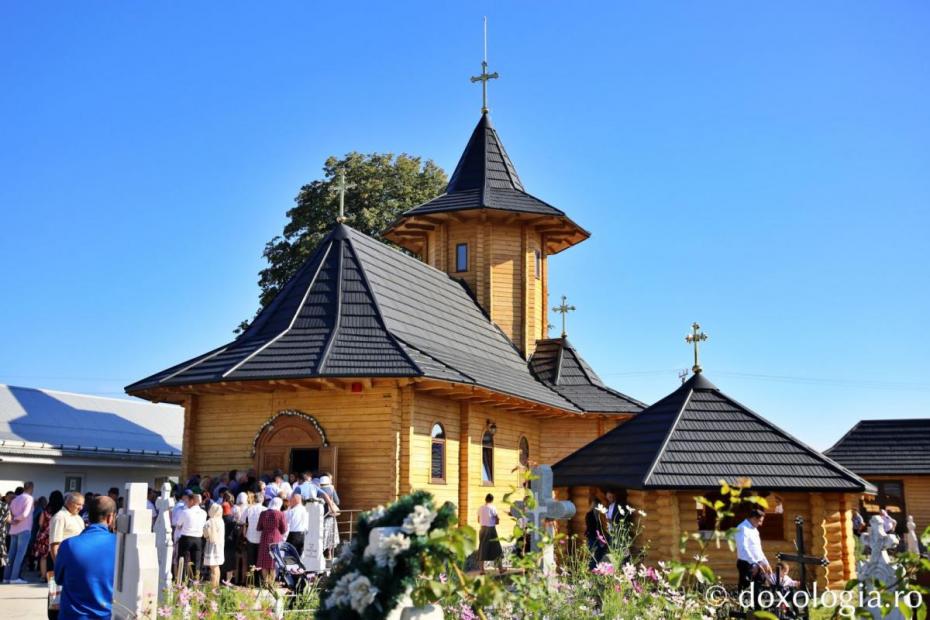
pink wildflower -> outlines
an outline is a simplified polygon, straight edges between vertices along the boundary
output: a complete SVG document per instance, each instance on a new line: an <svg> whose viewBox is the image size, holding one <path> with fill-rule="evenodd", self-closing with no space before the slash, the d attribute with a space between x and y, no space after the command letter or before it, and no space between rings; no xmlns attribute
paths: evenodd
<svg viewBox="0 0 930 620"><path fill-rule="evenodd" d="M609 544L608 543L606 539L600 531L596 531L596 535L597 539L601 544L605 545Z"/></svg>
<svg viewBox="0 0 930 620"><path fill-rule="evenodd" d="M157 614L159 617L166 618L170 617L172 614L172 608L165 606L157 609Z"/></svg>
<svg viewBox="0 0 930 620"><path fill-rule="evenodd" d="M234 616L234 620L247 620L247 619L244 613L240 612L239 612Z"/></svg>
<svg viewBox="0 0 930 620"><path fill-rule="evenodd" d="M655 582L658 582L659 578L658 574L654 568L648 565L645 572L645 576L649 579Z"/></svg>
<svg viewBox="0 0 930 620"><path fill-rule="evenodd" d="M459 620L476 620L477 618L472 609L469 605L463 603L460 608L460 613Z"/></svg>
<svg viewBox="0 0 930 620"><path fill-rule="evenodd" d="M219 605L216 600L212 600L209 605L210 607L211 612L216 613L219 611Z"/></svg>
<svg viewBox="0 0 930 620"><path fill-rule="evenodd" d="M447 583L448 582L448 578L446 574L442 572L439 576L439 582L443 584Z"/></svg>
<svg viewBox="0 0 930 620"><path fill-rule="evenodd" d="M201 620L205 620L207 617L207 610L203 610L198 613L198 619Z"/></svg>
<svg viewBox="0 0 930 620"><path fill-rule="evenodd" d="M614 574L615 570L614 566L608 562L600 562L592 571L594 574L607 576Z"/></svg>

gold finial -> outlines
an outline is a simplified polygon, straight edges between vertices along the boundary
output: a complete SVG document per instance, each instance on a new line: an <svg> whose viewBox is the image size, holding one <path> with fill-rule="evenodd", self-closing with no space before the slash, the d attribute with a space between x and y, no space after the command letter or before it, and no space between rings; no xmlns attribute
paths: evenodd
<svg viewBox="0 0 930 620"><path fill-rule="evenodd" d="M474 76L470 78L471 83L482 82L482 114L488 113L487 96L487 84L489 80L499 78L498 72L490 73L487 72L488 67L487 56L487 18L484 16L484 58L482 62L482 73L478 76Z"/></svg>
<svg viewBox="0 0 930 620"><path fill-rule="evenodd" d="M339 212L337 218L337 223L344 223L346 220L344 209L344 199L346 190L356 187L356 184L347 184L346 182L344 169L340 169L338 180L334 188L339 194Z"/></svg>
<svg viewBox="0 0 930 620"><path fill-rule="evenodd" d="M561 296L561 305L553 307L553 311L562 314L562 330L561 337L565 338L567 334L566 331L566 319L567 313L576 310L575 306L567 304L567 297L564 295Z"/></svg>
<svg viewBox="0 0 930 620"><path fill-rule="evenodd" d="M699 363L699 342L708 340L708 337L704 332L700 331L700 325L695 321L692 325L692 333L686 335L685 340L688 344L693 344L694 350L694 365L692 369L695 374L701 373L702 369Z"/></svg>

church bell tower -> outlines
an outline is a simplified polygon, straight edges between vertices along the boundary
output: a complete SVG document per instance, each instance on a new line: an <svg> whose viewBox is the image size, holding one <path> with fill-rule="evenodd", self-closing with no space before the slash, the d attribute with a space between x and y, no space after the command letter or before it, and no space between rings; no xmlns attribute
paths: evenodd
<svg viewBox="0 0 930 620"><path fill-rule="evenodd" d="M463 282L489 317L510 339L526 359L532 355L536 341L547 337L548 273L549 257L588 238L589 233L576 224L560 210L533 196L526 191L491 122L488 112L484 109L443 194L404 213L383 236L417 254L423 261Z"/></svg>

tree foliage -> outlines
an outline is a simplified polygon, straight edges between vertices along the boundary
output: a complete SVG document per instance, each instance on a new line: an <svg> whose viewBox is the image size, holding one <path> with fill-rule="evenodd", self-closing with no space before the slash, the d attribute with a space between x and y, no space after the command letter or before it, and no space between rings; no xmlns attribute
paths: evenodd
<svg viewBox="0 0 930 620"><path fill-rule="evenodd" d="M260 271L260 310L268 304L327 234L335 222L338 212L338 193L334 190L340 171L344 171L347 184L355 186L346 191L345 200L346 224L376 239L404 211L439 195L447 183L446 173L431 160L405 154L378 153L364 154L352 152L341 158L330 156L323 165L323 177L301 187L293 207L287 213L288 220L281 235L275 237L266 244L263 253L268 265Z"/></svg>

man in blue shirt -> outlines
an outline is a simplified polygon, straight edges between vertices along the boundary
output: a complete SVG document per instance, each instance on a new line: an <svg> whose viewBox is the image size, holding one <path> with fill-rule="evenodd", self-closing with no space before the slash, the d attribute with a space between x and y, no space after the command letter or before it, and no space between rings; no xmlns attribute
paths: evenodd
<svg viewBox="0 0 930 620"><path fill-rule="evenodd" d="M102 496L93 499L89 508L90 524L80 535L65 540L61 545L55 561L55 580L62 588L59 616L60 620L96 618L110 618L112 613L113 590L115 562L116 536L110 531L116 516L116 504L110 497Z"/></svg>

